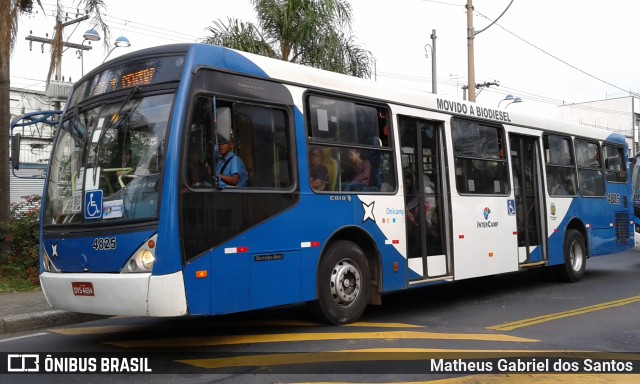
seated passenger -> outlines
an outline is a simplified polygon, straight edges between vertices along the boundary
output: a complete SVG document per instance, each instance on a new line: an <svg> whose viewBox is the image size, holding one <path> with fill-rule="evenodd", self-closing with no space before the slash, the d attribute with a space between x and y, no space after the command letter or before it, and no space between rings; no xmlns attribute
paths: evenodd
<svg viewBox="0 0 640 384"><path fill-rule="evenodd" d="M245 166L241 158L233 152L234 142L221 135L218 135L218 160L217 162L219 171L217 175L219 186L223 188L228 186L237 187L246 187L248 176Z"/></svg>
<svg viewBox="0 0 640 384"><path fill-rule="evenodd" d="M322 150L318 148L311 148L309 152L310 172L310 184L313 190L318 191L325 191L328 184L328 171L327 167L323 164L324 156Z"/></svg>
<svg viewBox="0 0 640 384"><path fill-rule="evenodd" d="M356 149L349 149L348 154L348 158L352 168L353 174L353 178L349 181L343 184L343 190L354 191L359 191L366 187L370 186L371 182L371 162L367 159L362 159L360 150Z"/></svg>
<svg viewBox="0 0 640 384"><path fill-rule="evenodd" d="M568 193L563 184L556 177L553 173L548 173L547 178L548 176L548 190L550 195L567 195Z"/></svg>

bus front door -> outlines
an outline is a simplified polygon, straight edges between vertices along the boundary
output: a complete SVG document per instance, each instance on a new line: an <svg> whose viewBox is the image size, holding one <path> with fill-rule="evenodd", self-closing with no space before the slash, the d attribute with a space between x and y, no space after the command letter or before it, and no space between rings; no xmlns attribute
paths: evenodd
<svg viewBox="0 0 640 384"><path fill-rule="evenodd" d="M445 219L447 210L445 196L446 183L442 180L443 169L442 132L442 124L412 117L398 116L402 157L402 162L405 202L406 246L410 281L420 281L448 276L451 274L450 260L447 256L446 228Z"/></svg>
<svg viewBox="0 0 640 384"><path fill-rule="evenodd" d="M544 234L543 193L541 181L542 167L540 152L539 137L529 136L511 133L509 136L510 140L510 148L516 207L516 211L519 263L521 267L530 267L544 264L546 259L543 232Z"/></svg>

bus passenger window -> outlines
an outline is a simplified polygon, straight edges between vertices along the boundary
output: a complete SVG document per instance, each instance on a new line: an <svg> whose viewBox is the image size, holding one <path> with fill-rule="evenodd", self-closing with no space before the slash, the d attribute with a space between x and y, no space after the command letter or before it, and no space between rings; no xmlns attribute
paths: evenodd
<svg viewBox="0 0 640 384"><path fill-rule="evenodd" d="M509 194L509 177L507 164L502 146L504 133L497 127L482 125L476 122L454 119L452 123L452 134L454 145L454 155L456 178L456 186L459 192L473 194Z"/></svg>
<svg viewBox="0 0 640 384"><path fill-rule="evenodd" d="M393 151L390 145L389 114L388 108L364 104L356 101L335 99L323 96L312 95L307 98L309 144L323 148L325 161L331 175L331 169L335 166L338 170L336 177L335 190L350 192L393 192L396 187L393 163ZM335 178L329 176L329 184ZM336 156L328 156L329 152Z"/></svg>
<svg viewBox="0 0 640 384"><path fill-rule="evenodd" d="M623 183L627 181L627 171L626 164L624 160L624 153L623 148L606 144L603 147L604 159L605 177L608 182L619 182Z"/></svg>
<svg viewBox="0 0 640 384"><path fill-rule="evenodd" d="M577 187L575 161L571 149L571 138L555 135L543 135L543 143L546 163L547 185L547 190L550 195L563 196L572 196L576 195Z"/></svg>
<svg viewBox="0 0 640 384"><path fill-rule="evenodd" d="M579 188L580 192L583 196L604 196L605 192L604 181L604 175L602 169L600 155L600 148L598 143L594 141L590 141L576 138L574 141L578 171Z"/></svg>

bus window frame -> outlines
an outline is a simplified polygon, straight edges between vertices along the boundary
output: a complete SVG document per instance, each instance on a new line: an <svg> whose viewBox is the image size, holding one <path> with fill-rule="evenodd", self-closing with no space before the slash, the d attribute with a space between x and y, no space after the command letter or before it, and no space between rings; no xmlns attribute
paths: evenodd
<svg viewBox="0 0 640 384"><path fill-rule="evenodd" d="M586 198L602 198L606 196L606 182L605 173L602 158L602 148L601 144L598 140L585 138L584 137L576 136L573 141L574 152L575 156L575 164L577 171L578 192L581 197ZM598 167L588 166L580 166L576 147L578 142L583 142L589 144L595 144L597 149L597 161ZM593 195L588 195L589 190L582 189L582 171L594 172L599 170L601 174L602 194L595 194L596 190L594 185ZM590 179L594 181L594 178Z"/></svg>
<svg viewBox="0 0 640 384"><path fill-rule="evenodd" d="M554 198L573 198L579 195L579 190L578 171L573 137L569 135L558 133L559 132L544 131L542 135L542 140L545 171L544 183L548 194ZM549 187L548 178L549 172L547 168L551 167L554 168L569 169L573 171L574 180L574 193L560 194L553 194L549 193ZM570 164L568 165L554 163L550 161L550 154L551 149L545 146L550 136L551 136L567 140L569 144ZM548 150L549 154L546 154Z"/></svg>
<svg viewBox="0 0 640 384"><path fill-rule="evenodd" d="M387 190L380 188L376 190L348 191L350 190L331 190L317 191L309 186L314 193L325 194L375 194L392 195L396 194L399 188L398 182L399 178L397 170L397 163L395 147L395 139L392 108L387 104L373 101L364 98L360 98L353 96L321 92L313 89L308 89L303 94L305 121L304 130L307 138L306 143L306 147L307 155L312 147L332 150L345 151L350 149L354 149L367 152L376 151L385 156L391 163L389 168L390 172L390 179L394 184L391 189ZM315 97L328 99L339 102L346 102L373 108L378 110L383 108L386 112L387 136L387 145L375 146L377 145L355 142L340 142L337 137L333 140L328 140L321 138L317 138L313 133L312 115L315 116L312 112L310 100L311 97ZM339 162L348 160L338 159L339 163L338 168L342 168ZM310 165L306 164L307 170L310 171Z"/></svg>
<svg viewBox="0 0 640 384"><path fill-rule="evenodd" d="M185 121L183 126L182 143L181 169L180 184L187 188L192 192L253 193L294 193L298 188L298 164L296 144L295 123L294 113L291 106L284 104L269 102L265 100L248 98L213 92L208 90L198 89L190 95L187 105L188 112L185 116ZM282 111L285 116L283 121L286 125L285 129L288 135L289 152L290 182L288 188L277 189L276 187L271 188L247 186L239 188L237 187L217 188L216 185L206 186L194 186L189 179L189 161L188 157L189 153L189 141L191 137L190 127L194 114L194 106L197 99L202 97L207 98L218 103L223 103L233 105L240 104L265 108ZM234 153L242 159L246 169L246 160L240 156L237 145L234 149ZM213 130L212 124L205 129ZM211 167L215 166L212 161Z"/></svg>
<svg viewBox="0 0 640 384"><path fill-rule="evenodd" d="M602 154L604 158L605 153L605 149L607 147L616 149L621 156L620 163L622 170L609 170L606 165L607 158L603 159L604 162L603 167L605 178L605 182L609 183L618 184L625 184L629 182L629 169L628 162L625 157L625 151L623 146L618 144L604 141L602 144ZM616 180L609 180L608 174L609 175L613 174L616 175L615 176ZM625 174L625 180L620 180L623 178L618 176L618 174Z"/></svg>
<svg viewBox="0 0 640 384"><path fill-rule="evenodd" d="M481 120L471 119L452 116L450 122L450 128L449 132L452 141L451 150L451 154L453 158L453 164L454 178L450 181L455 187L455 191L461 196L484 196L499 197L510 196L514 188L513 187L511 181L512 178L511 171L512 166L509 153L510 149L506 144L506 131L503 125ZM501 163L506 165L506 179L501 181L506 181L506 190L502 193L487 193L467 192L461 191L458 185L458 178L456 164L456 159L461 159L465 161L473 161L494 162ZM498 146L498 152L502 146L502 154L495 158L491 157L481 157L461 155L457 155L455 146L453 128L456 121L476 123L480 126L496 129L498 134L496 139L500 140ZM468 184L470 179L463 175L464 181Z"/></svg>

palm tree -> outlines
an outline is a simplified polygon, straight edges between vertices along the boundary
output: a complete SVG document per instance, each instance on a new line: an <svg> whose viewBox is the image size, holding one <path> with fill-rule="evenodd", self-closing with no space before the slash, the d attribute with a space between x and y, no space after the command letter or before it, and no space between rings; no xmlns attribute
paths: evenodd
<svg viewBox="0 0 640 384"><path fill-rule="evenodd" d="M10 187L9 164L9 136L5 130L10 127L10 105L9 101L10 87L10 60L18 29L18 16L22 13L31 12L34 4L34 0L1 0L0 5L0 235L6 227L10 217ZM52 43L52 53L50 70L47 79L49 80L54 69L59 63L64 43L62 33L63 15L60 0L57 0L57 11L55 31ZM101 28L108 36L108 29L102 18L101 9L105 8L103 0L82 0L85 11L93 16L95 24L99 24ZM8 249L8 245L1 236L0 237L0 266L4 261L4 257ZM37 4L42 8L41 0L36 0ZM107 44L109 39L104 39Z"/></svg>
<svg viewBox="0 0 640 384"><path fill-rule="evenodd" d="M370 52L357 45L353 36L349 35L351 31L351 6L346 0L250 0L256 10L258 26L229 17L226 24L219 20L206 29L212 34L203 40L205 43L219 45L279 59L360 77L370 77L373 59Z"/></svg>

